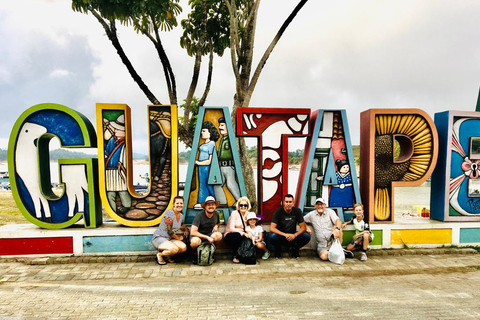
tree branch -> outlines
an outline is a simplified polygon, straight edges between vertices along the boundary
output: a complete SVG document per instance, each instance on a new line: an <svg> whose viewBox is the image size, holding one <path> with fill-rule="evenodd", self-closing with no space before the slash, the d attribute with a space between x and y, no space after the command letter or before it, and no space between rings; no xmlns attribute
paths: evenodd
<svg viewBox="0 0 480 320"><path fill-rule="evenodd" d="M133 79L144 93L151 103L156 104L161 104L141 78L126 55L119 41L117 36L115 24L115 20L110 20L110 25L103 19L99 13L92 9L89 10L102 26L106 32L106 33L112 44L116 50L122 62L126 67L130 74Z"/></svg>
<svg viewBox="0 0 480 320"><path fill-rule="evenodd" d="M269 57L278 42L289 25L293 20L297 14L309 0L301 0L292 12L287 18L280 28L276 35L262 57L258 64L253 76L250 84L248 90L247 96L249 101L257 83L261 72Z"/></svg>

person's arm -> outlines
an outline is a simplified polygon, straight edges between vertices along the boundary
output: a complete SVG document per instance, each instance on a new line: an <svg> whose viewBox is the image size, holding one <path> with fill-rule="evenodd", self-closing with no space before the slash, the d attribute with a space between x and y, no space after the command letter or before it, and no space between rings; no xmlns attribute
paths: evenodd
<svg viewBox="0 0 480 320"><path fill-rule="evenodd" d="M203 239L205 239L210 242L208 243L213 243L214 239L213 238L203 234L199 232L198 231L198 227L193 225L191 227L191 231L190 233L192 237L197 237Z"/></svg>
<svg viewBox="0 0 480 320"><path fill-rule="evenodd" d="M273 234L277 234L285 237L286 235L286 233L282 232L281 231L277 229L277 223L271 222L270 228L270 232L275 233Z"/></svg>
<svg viewBox="0 0 480 320"><path fill-rule="evenodd" d="M209 155L209 158L205 160L201 161L195 161L195 165L196 164L200 166L203 166L210 165L212 160L212 156L214 155Z"/></svg>
<svg viewBox="0 0 480 320"><path fill-rule="evenodd" d="M342 229L346 227L347 225L351 223L351 221L349 221L345 222L342 226Z"/></svg>
<svg viewBox="0 0 480 320"><path fill-rule="evenodd" d="M259 231L259 235L258 240L255 241L257 242L262 242L263 240L263 229L260 233Z"/></svg>
<svg viewBox="0 0 480 320"><path fill-rule="evenodd" d="M306 232L307 230L306 228L307 226L305 222L301 222L300 224L299 222L299 227L300 227L298 231L296 231L295 235L294 233L295 238L300 235Z"/></svg>
<svg viewBox="0 0 480 320"><path fill-rule="evenodd" d="M242 219L241 214L237 211L236 210L232 212L230 217L227 222L227 227L230 231L228 232L237 232L241 234L242 236L245 235L245 232L243 228L243 224L242 223L242 227L238 228L237 226L237 222L238 220L241 224L241 220L239 219ZM236 215L235 213L236 211Z"/></svg>
<svg viewBox="0 0 480 320"><path fill-rule="evenodd" d="M332 233L333 234L335 239L339 238L340 237L340 233L342 225L342 223L340 219L338 217L337 220L336 219L335 223Z"/></svg>
<svg viewBox="0 0 480 320"><path fill-rule="evenodd" d="M308 214L304 216L304 220L306 224L306 231L310 236L312 232L312 231L310 227L311 221L311 214L312 216L311 212L309 213Z"/></svg>

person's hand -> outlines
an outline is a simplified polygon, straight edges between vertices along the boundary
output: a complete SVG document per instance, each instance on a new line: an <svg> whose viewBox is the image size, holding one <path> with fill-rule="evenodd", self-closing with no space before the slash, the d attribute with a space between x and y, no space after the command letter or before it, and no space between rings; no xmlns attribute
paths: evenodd
<svg viewBox="0 0 480 320"><path fill-rule="evenodd" d="M342 225L342 229L346 227L347 223L343 223Z"/></svg>
<svg viewBox="0 0 480 320"><path fill-rule="evenodd" d="M286 238L289 242L293 241L296 237L294 234L288 234L287 233Z"/></svg>
<svg viewBox="0 0 480 320"><path fill-rule="evenodd" d="M335 239L339 238L340 232L340 230L338 230L335 228L333 232L334 238Z"/></svg>
<svg viewBox="0 0 480 320"><path fill-rule="evenodd" d="M213 233L218 231L218 226L214 226L212 230L212 234Z"/></svg>
<svg viewBox="0 0 480 320"><path fill-rule="evenodd" d="M311 235L312 231L310 227L308 225L306 228L306 232L310 235Z"/></svg>
<svg viewBox="0 0 480 320"><path fill-rule="evenodd" d="M211 245L214 241L214 239L212 237L207 237L207 239Z"/></svg>

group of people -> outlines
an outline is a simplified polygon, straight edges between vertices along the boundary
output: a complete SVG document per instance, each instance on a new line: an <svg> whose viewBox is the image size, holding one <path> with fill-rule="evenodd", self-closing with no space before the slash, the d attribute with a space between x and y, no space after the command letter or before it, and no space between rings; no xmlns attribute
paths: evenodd
<svg viewBox="0 0 480 320"><path fill-rule="evenodd" d="M207 196L202 205L203 210L196 215L189 230L185 225L182 212L184 204L183 198L178 196L174 198L174 208L166 211L158 228L153 235L152 243L157 250L157 263L161 265L174 262L173 256L185 252L187 248L186 241L188 240L193 252L202 242L217 243L223 239L233 252L233 263L241 263L237 253L238 248L245 237L251 239L257 248L263 251L262 259L268 259L271 253L266 244L264 237L264 230L258 223L259 219L254 212L250 212L251 204L247 197L240 197L236 204L236 210L232 211L226 225L224 235L219 232L220 220L219 214L216 210L219 204L213 196ZM373 239L373 234L370 230L368 224L363 219L364 210L362 204L354 204L354 217L349 221L343 223L333 210L326 208L326 202L322 197L315 200L315 209L304 216L301 210L294 206L294 196L288 193L284 198L282 206L275 211L270 225L269 241L273 248L275 259L281 259L284 247L291 251L292 257L299 258L300 249L311 241L312 227L316 237L317 252L321 260L328 260L328 253L335 239L343 240L343 228L350 223L354 224L355 234L352 240L344 250L346 258L354 258L353 250L360 250L360 261L368 260L366 252L369 244Z"/></svg>

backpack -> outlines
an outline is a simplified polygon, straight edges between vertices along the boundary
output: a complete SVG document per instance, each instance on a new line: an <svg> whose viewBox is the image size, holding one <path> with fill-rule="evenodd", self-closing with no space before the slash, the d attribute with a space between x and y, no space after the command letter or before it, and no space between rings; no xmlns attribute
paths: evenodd
<svg viewBox="0 0 480 320"><path fill-rule="evenodd" d="M240 262L246 264L256 264L256 248L252 240L248 238L244 237L241 242L240 245L237 250L237 255Z"/></svg>
<svg viewBox="0 0 480 320"><path fill-rule="evenodd" d="M214 261L213 257L215 252L215 246L213 243L211 244L207 242L202 242L197 248L197 264L201 266L206 266L211 265Z"/></svg>

